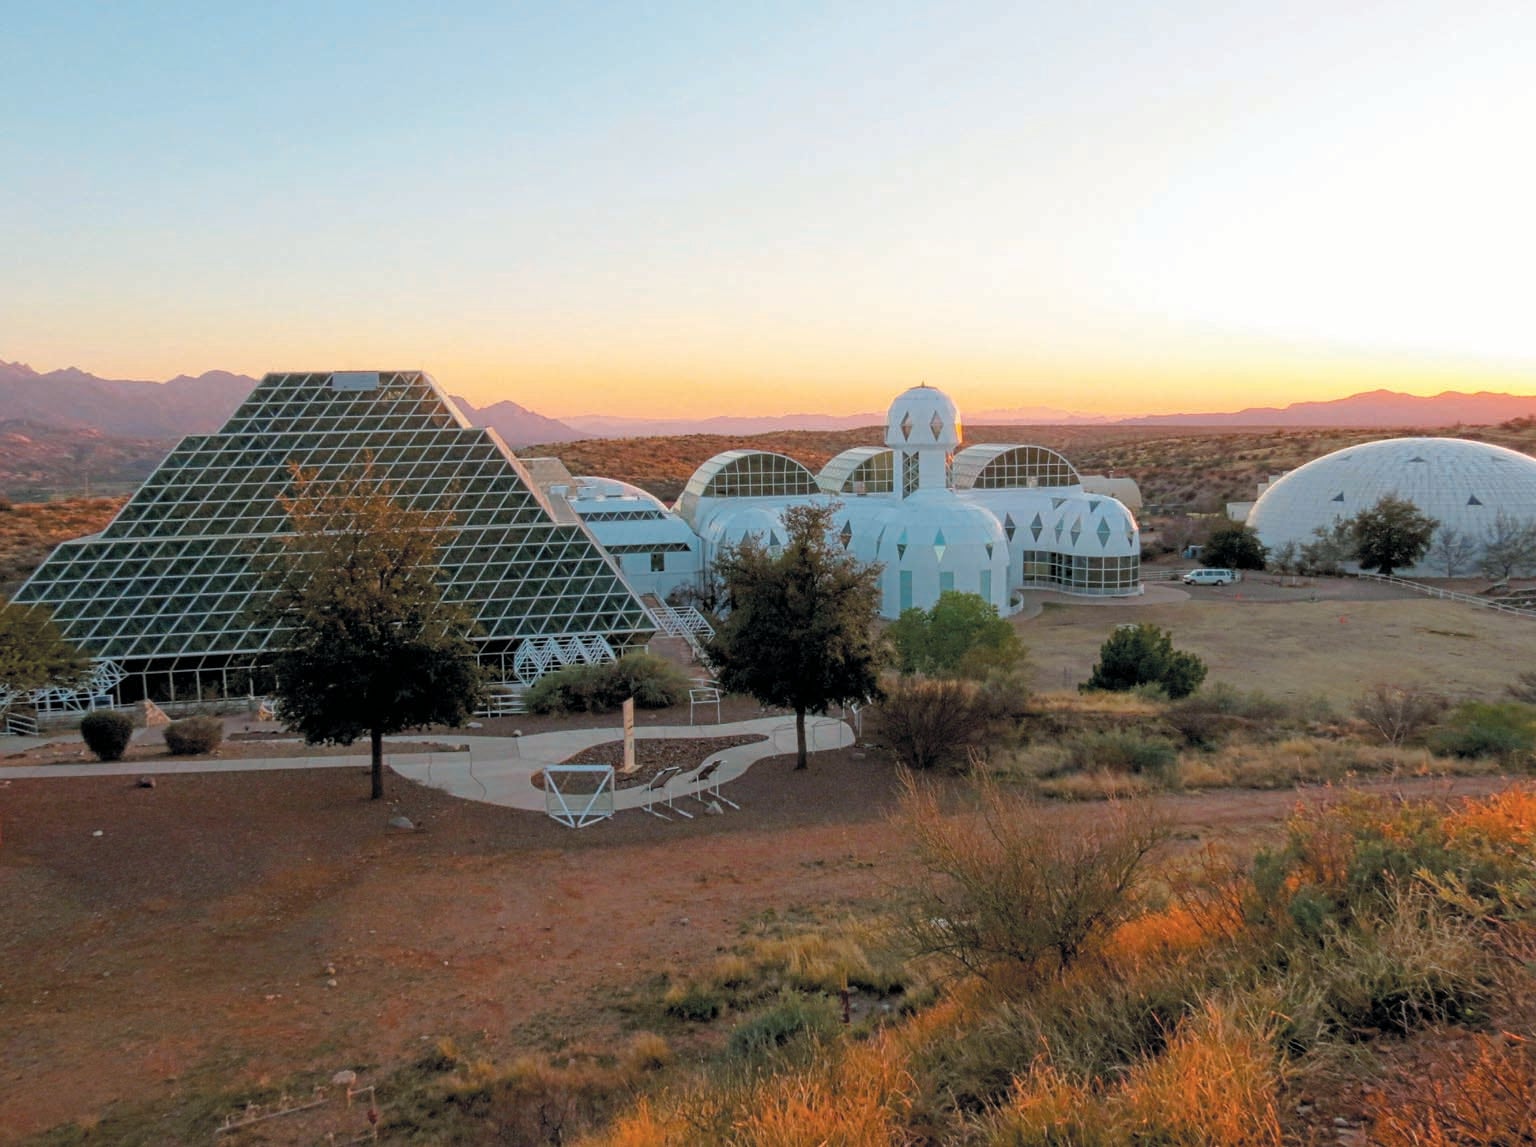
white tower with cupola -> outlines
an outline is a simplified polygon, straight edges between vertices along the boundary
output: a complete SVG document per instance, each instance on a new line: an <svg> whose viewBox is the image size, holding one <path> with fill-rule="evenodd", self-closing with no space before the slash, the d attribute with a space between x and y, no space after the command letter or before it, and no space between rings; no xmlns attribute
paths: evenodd
<svg viewBox="0 0 1536 1147"><path fill-rule="evenodd" d="M888 410L885 442L895 453L895 494L902 500L920 491L942 490L952 487L950 468L952 457L961 440L961 421L956 405L946 394L936 388L921 385L907 390L897 397Z"/></svg>

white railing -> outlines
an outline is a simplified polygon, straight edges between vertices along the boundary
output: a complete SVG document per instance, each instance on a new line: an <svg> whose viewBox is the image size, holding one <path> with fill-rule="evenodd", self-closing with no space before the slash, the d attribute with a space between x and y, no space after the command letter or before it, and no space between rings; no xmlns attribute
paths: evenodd
<svg viewBox="0 0 1536 1147"><path fill-rule="evenodd" d="M1431 597L1459 602L1517 616L1536 617L1536 609L1514 605L1498 599L1462 593L1420 583L1390 575L1384 575L1362 571L1352 575L1363 580L1375 581L1398 586Z"/></svg>
<svg viewBox="0 0 1536 1147"><path fill-rule="evenodd" d="M487 717L523 714L527 712L525 700L526 686L519 682L503 682L492 687L501 691L487 693L481 707L475 710L474 716Z"/></svg>
<svg viewBox="0 0 1536 1147"><path fill-rule="evenodd" d="M675 607L652 596L647 604L659 631L664 635L681 638L688 644L698 662L702 664L709 664L703 642L714 636L714 629L705 616L694 606Z"/></svg>
<svg viewBox="0 0 1536 1147"><path fill-rule="evenodd" d="M10 708L6 708L0 715L0 730L8 735L23 736L39 736L39 726L35 713Z"/></svg>

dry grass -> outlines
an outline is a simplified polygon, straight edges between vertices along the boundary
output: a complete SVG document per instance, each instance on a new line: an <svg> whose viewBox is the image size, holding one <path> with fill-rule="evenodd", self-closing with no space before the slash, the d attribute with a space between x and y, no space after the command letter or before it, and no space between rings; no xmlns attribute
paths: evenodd
<svg viewBox="0 0 1536 1147"><path fill-rule="evenodd" d="M1501 1040L1477 1035L1470 1048L1458 1044L1443 1052L1432 1065L1423 1065L1410 1077L1401 1078L1390 1096L1378 1095L1373 1100L1372 1143L1382 1147L1493 1147L1536 1142L1536 1060L1527 1039L1508 1033Z"/></svg>
<svg viewBox="0 0 1536 1147"><path fill-rule="evenodd" d="M1142 1142L1192 1147L1278 1147L1282 1139L1276 1099L1282 1072L1270 1033L1229 1006L1210 1003L1179 1025L1161 1054L1138 1061L1122 1080L1106 1086L1068 1077L1042 1056L1015 1082L1006 1103L979 1123L982 1141L990 1144L1092 1147Z"/></svg>
<svg viewBox="0 0 1536 1147"><path fill-rule="evenodd" d="M1087 680L1101 645L1116 624L1147 621L1170 629L1178 647L1202 658L1210 668L1208 681L1261 690L1277 698L1295 700L1323 694L1343 707L1371 683L1388 676L1399 686L1433 689L1455 697L1500 700L1515 668L1536 659L1536 624L1451 602L1423 599L1380 601L1264 602L1205 599L1175 604L1049 607L1037 618L1015 622L1029 651L1038 689Z"/></svg>

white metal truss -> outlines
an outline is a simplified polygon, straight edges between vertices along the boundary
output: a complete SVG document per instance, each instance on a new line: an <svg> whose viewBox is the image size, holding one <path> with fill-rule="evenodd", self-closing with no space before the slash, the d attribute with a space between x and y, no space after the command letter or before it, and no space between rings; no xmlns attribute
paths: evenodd
<svg viewBox="0 0 1536 1147"><path fill-rule="evenodd" d="M514 656L513 669L517 679L531 685L547 672L574 664L599 664L614 661L617 655L603 634L586 633L535 638L522 642Z"/></svg>
<svg viewBox="0 0 1536 1147"><path fill-rule="evenodd" d="M38 731L37 714L87 712L114 707L115 701L112 690L124 679L124 671L114 660L99 659L93 662L90 676L73 686L47 686L32 690L18 690L0 684L0 713L6 733L34 736Z"/></svg>

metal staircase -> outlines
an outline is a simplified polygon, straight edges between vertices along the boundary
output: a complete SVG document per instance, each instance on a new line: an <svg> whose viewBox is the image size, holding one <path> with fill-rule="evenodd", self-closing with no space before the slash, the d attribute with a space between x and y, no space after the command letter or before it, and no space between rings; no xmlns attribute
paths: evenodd
<svg viewBox="0 0 1536 1147"><path fill-rule="evenodd" d="M703 643L714 636L714 629L705 616L693 606L675 607L661 600L653 594L645 594L642 600L650 612L660 633L683 639L692 651L695 660L702 664L708 665L708 658Z"/></svg>

